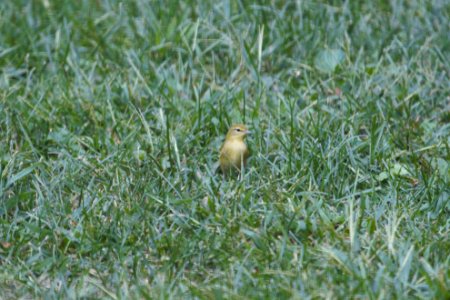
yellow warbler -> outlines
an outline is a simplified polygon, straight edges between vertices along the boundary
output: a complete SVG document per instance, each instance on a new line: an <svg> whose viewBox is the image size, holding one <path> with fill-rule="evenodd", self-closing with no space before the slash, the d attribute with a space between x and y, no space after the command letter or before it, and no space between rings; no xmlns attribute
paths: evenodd
<svg viewBox="0 0 450 300"><path fill-rule="evenodd" d="M250 156L250 152L247 146L244 141L245 138L250 132L246 126L242 124L235 124L230 127L226 136L224 143L221 148L220 152L220 156L219 160L221 169L224 174L229 174L233 172L237 172L240 173L242 168L246 165L247 158Z"/></svg>

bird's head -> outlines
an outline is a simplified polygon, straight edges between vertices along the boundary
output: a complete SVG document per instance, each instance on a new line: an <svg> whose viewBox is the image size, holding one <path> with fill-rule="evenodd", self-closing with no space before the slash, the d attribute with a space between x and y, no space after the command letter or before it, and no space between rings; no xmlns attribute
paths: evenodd
<svg viewBox="0 0 450 300"><path fill-rule="evenodd" d="M246 135L250 134L250 132L246 126L242 124L234 124L236 125L232 125L228 131L226 138L228 140L236 139L238 140L242 140L244 139Z"/></svg>

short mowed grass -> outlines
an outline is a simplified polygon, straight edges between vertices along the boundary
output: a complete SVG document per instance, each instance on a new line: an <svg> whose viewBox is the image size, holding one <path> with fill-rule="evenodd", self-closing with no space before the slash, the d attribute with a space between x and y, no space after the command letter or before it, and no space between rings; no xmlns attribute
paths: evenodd
<svg viewBox="0 0 450 300"><path fill-rule="evenodd" d="M372 299L449 298L450 274L450 137L450 3L444 0L380 1L192 1L120 0L38 1L0 1L0 298L222 299L351 298ZM241 178L224 178L215 172L220 145L230 124L246 123L254 133L247 141L252 151L250 163Z"/></svg>

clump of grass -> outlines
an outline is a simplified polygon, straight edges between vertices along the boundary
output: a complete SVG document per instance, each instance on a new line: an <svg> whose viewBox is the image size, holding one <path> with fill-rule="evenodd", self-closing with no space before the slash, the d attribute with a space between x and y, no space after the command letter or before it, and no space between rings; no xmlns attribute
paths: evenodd
<svg viewBox="0 0 450 300"><path fill-rule="evenodd" d="M377 1L365 3L292 3L213 1L85 1L75 3L51 1L8 1L0 3L0 264L0 288L6 298L32 297L189 298L449 298L449 148L448 5L445 1L396 3ZM255 133L249 142L253 155L243 180L225 180L214 173L218 150L229 124L245 121Z"/></svg>

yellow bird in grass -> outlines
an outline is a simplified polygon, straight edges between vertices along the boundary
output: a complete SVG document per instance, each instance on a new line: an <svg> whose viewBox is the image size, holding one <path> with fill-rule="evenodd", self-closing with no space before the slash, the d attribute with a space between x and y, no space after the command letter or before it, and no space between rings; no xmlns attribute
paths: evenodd
<svg viewBox="0 0 450 300"><path fill-rule="evenodd" d="M221 148L220 152L220 156L219 160L222 173L226 175L232 173L240 173L242 168L246 166L247 159L250 155L250 151L244 141L246 136L251 133L246 126L242 124L235 124L230 127L226 136L224 143Z"/></svg>

